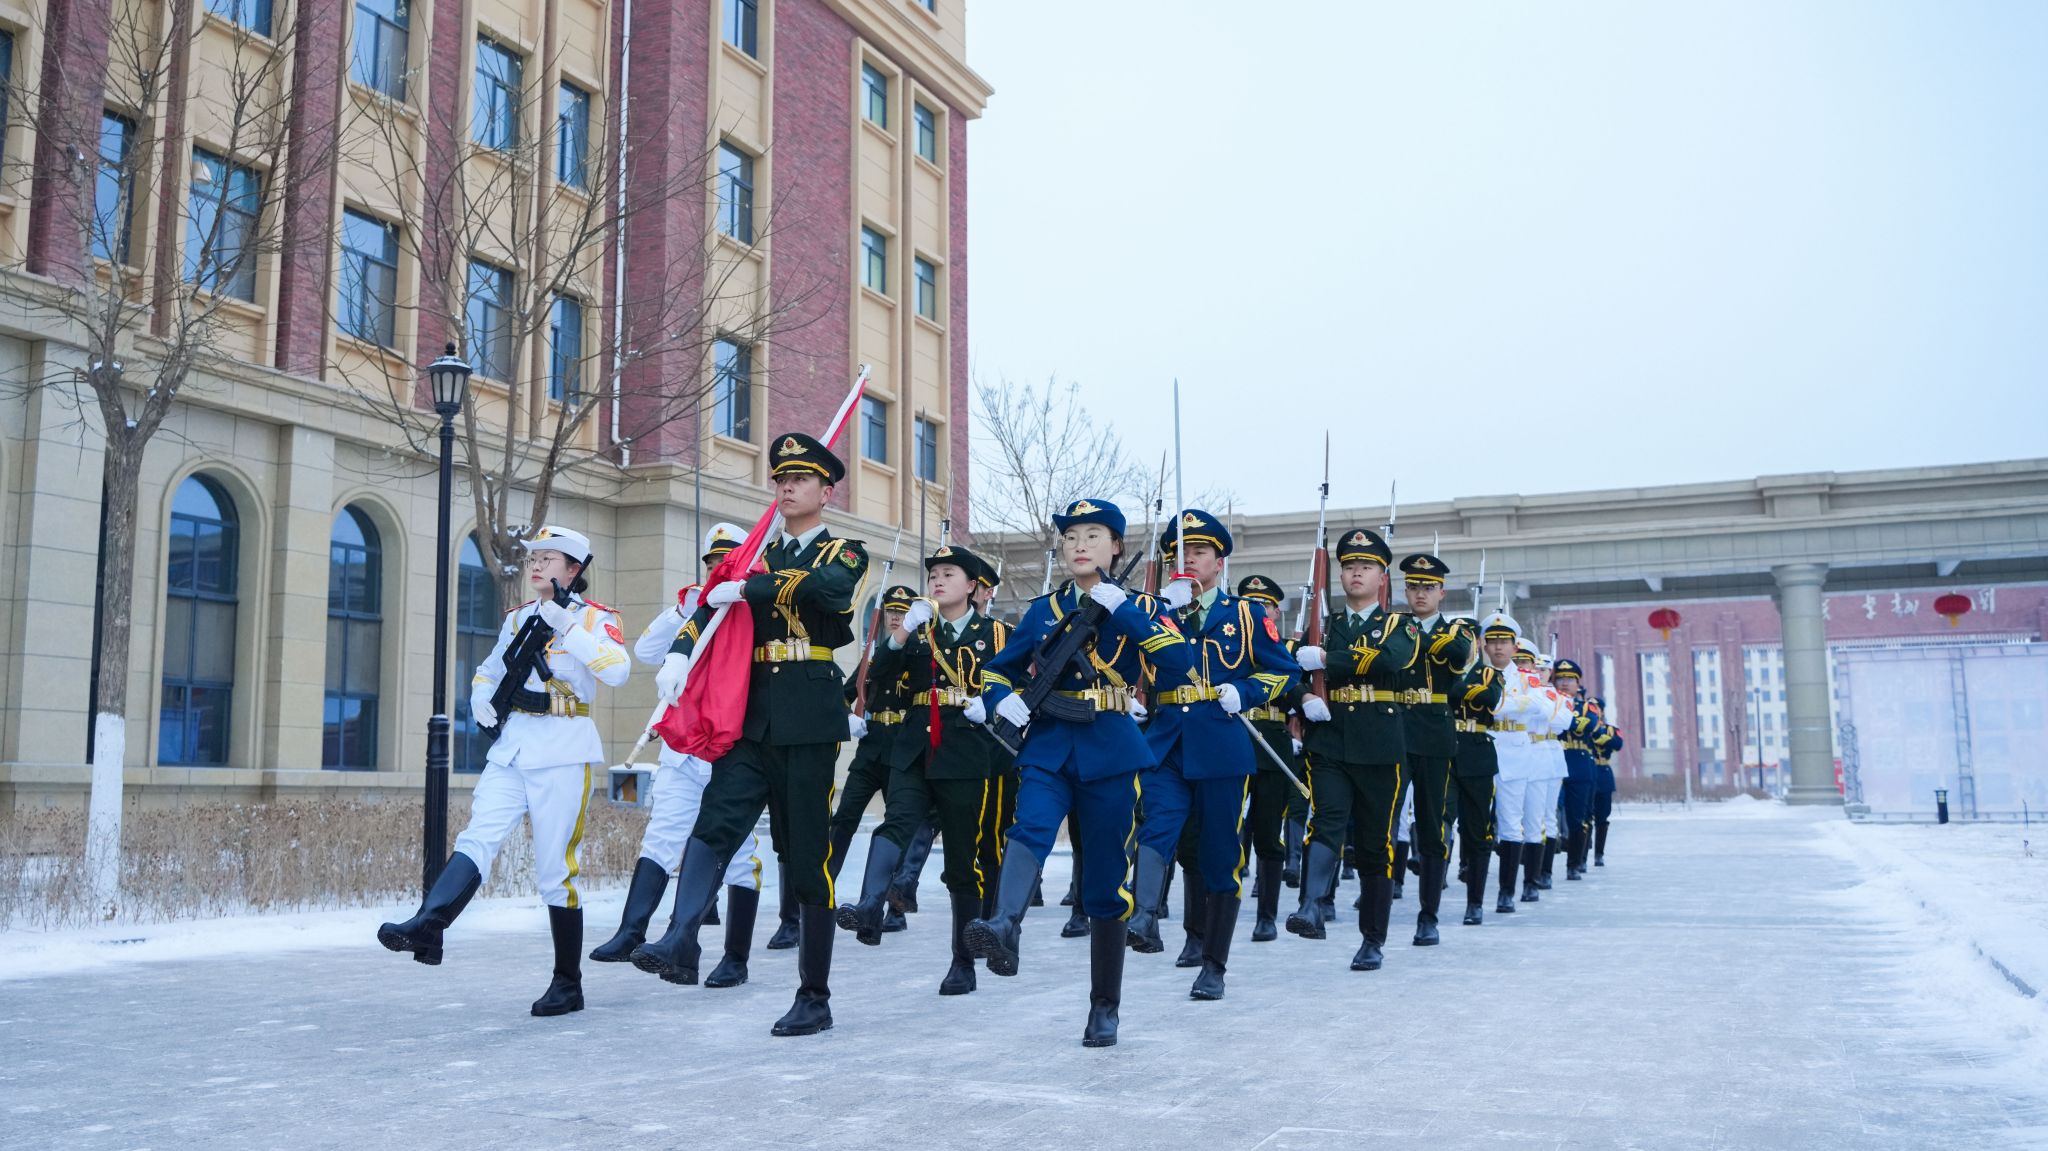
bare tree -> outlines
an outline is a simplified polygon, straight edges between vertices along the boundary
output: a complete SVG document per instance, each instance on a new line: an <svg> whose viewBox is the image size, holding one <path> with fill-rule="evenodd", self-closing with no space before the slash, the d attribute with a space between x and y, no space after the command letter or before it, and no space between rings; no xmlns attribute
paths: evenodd
<svg viewBox="0 0 2048 1151"><path fill-rule="evenodd" d="M400 248L421 269L418 299L400 300L394 286L363 283L343 268L341 328L355 338L337 342L337 371L361 404L401 431L420 458L437 451L415 366L396 356L363 354L365 344L395 345L396 331L411 326L425 356L439 351L437 335L464 351L486 385L473 382L457 435L482 547L507 607L517 599L520 540L545 521L563 480L621 484L634 447L683 422L696 423L732 377L712 360L718 339L752 350L808 320L825 278L798 270L769 279L755 257L775 233L776 213L752 197L751 178L732 170L761 159L722 152L716 138L680 157L667 145L686 109L633 105L631 148L590 116L563 109L552 56L480 80L469 122L441 114L423 117L399 99L357 99L342 130L342 157L379 183L370 196L386 207ZM662 245L636 245L631 278L618 274L637 232L663 215ZM349 308L386 317L382 331L363 331ZM558 309L565 299L576 312L564 331ZM777 173L779 187L793 188L800 173ZM774 383L755 370L745 384Z"/></svg>
<svg viewBox="0 0 2048 1151"><path fill-rule="evenodd" d="M198 16L192 3L119 9L127 18L115 21L90 5L74 5L70 24L44 34L102 39L108 44L104 104L121 112L100 121L101 98L86 76L27 78L8 91L9 113L29 125L39 140L34 166L9 178L38 186L37 206L55 214L37 226L57 230L56 255L29 269L49 275L53 286L27 303L44 323L76 334L85 351L81 367L42 370L17 386L43 389L77 412L82 435L97 433L104 443L99 597L87 858L102 916L114 915L118 893L122 767L125 751L140 472L145 451L199 371L230 360L230 343L258 323L239 303L255 296L259 261L283 245L286 189L296 173L320 168L320 132L299 135L288 121L296 30L282 20L271 37ZM190 78L198 56L207 72L203 84ZM96 160L76 143L100 140Z"/></svg>

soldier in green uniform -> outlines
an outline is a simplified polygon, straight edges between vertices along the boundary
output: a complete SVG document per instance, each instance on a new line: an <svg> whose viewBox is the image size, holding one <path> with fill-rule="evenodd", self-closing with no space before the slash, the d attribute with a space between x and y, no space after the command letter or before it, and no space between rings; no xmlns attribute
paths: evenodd
<svg viewBox="0 0 2048 1151"><path fill-rule="evenodd" d="M683 937L673 947L647 944L633 954L635 966L659 974L695 969L697 922L717 885L724 864L767 808L774 846L799 903L799 987L792 1007L770 1029L777 1036L814 1034L833 1026L828 987L834 929L829 824L838 745L850 733L843 676L833 652L855 640L853 599L869 563L862 542L833 537L822 517L845 465L819 441L799 433L777 437L770 448L775 493L783 520L782 534L762 552L767 571L710 587L696 614L679 635L656 681L663 699L678 697L694 646L715 609L726 606L751 613L754 644L742 735L715 763L678 882L678 908L693 908Z"/></svg>
<svg viewBox="0 0 2048 1151"><path fill-rule="evenodd" d="M1325 910L1317 898L1331 888L1347 833L1354 820L1373 837L1357 853L1364 902L1359 913L1363 943L1351 962L1352 970L1379 969L1391 910L1394 827L1407 785L1405 723L1397 701L1423 649L1420 630L1411 616L1380 607L1379 597L1391 559L1391 550L1379 534L1363 527L1345 534L1338 549L1345 609L1332 614L1322 647L1303 645L1295 654L1304 671L1327 668L1328 698L1305 693L1300 708L1309 725L1303 748L1313 799L1301 905L1286 921L1288 931L1309 938L1325 938Z"/></svg>
<svg viewBox="0 0 2048 1151"><path fill-rule="evenodd" d="M1291 805L1301 800L1300 794L1273 761L1261 752L1250 790L1248 830L1252 852L1257 861L1255 881L1255 922L1250 938L1253 942L1273 941L1277 936L1278 905L1286 854L1284 828ZM1302 772L1298 756L1291 755L1293 740L1287 723L1291 697L1248 709L1244 713L1272 749L1289 758L1298 775ZM1278 618L1282 596L1279 586L1265 576L1253 574L1241 579L1236 588L1238 596L1262 605L1269 618ZM1288 641L1285 645L1291 653L1299 641Z"/></svg>
<svg viewBox="0 0 2048 1151"><path fill-rule="evenodd" d="M1504 693L1501 673L1481 660L1457 680L1452 689L1456 751L1452 772L1452 789L1458 813L1458 832L1466 896L1463 925L1482 925L1488 866L1494 846L1495 779L1499 766L1491 732Z"/></svg>
<svg viewBox="0 0 2048 1151"><path fill-rule="evenodd" d="M933 598L917 600L875 655L884 675L905 677L911 697L908 715L889 754L891 770L885 820L871 840L861 901L838 908L838 923L865 945L879 943L884 897L905 849L929 814L935 813L945 848L942 881L949 892L952 912L952 960L939 994L963 995L975 990L975 974L963 935L968 924L982 915L982 906L1000 866L1000 784L1008 756L980 722L985 716L979 701L982 667L1006 645L1009 628L974 611L970 597L974 587L994 580L993 566L964 547L948 544L924 561Z"/></svg>
<svg viewBox="0 0 2048 1151"><path fill-rule="evenodd" d="M1457 743L1448 695L1454 682L1476 661L1478 642L1473 620L1443 615L1441 608L1448 568L1438 556L1417 552L1401 561L1406 599L1421 634L1422 652L1410 670L1403 695L1406 766L1414 788L1412 848L1419 862L1419 908L1413 945L1434 947L1439 941L1438 914L1449 858L1446 826ZM1396 859L1397 872L1405 861Z"/></svg>

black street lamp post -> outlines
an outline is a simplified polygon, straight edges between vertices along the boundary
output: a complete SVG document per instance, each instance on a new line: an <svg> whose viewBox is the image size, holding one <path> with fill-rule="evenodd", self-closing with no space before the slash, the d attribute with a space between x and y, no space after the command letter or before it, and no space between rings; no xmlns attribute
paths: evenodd
<svg viewBox="0 0 2048 1151"><path fill-rule="evenodd" d="M436 412L440 418L435 599L432 675L432 709L428 729L423 828L423 892L430 891L444 864L447 850L447 810L450 757L450 724L447 701L448 677L448 634L450 622L450 536L454 419L461 412L472 367L456 355L456 345L448 343L442 356L427 367Z"/></svg>

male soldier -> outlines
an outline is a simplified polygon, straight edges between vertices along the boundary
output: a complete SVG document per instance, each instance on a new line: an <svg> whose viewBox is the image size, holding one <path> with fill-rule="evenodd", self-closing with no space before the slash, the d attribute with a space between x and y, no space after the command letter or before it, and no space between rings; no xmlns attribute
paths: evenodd
<svg viewBox="0 0 2048 1151"><path fill-rule="evenodd" d="M1062 820L1072 812L1079 834L1072 843L1080 873L1077 901L1090 920L1090 1010L1082 1041L1088 1047L1116 1044L1130 896L1123 888L1126 844L1133 828L1140 770L1153 766L1152 752L1136 721L1138 687L1151 675L1181 683L1192 669L1192 649L1167 622L1153 596L1128 593L1114 581L1126 523L1120 509L1105 501L1081 498L1053 518L1071 581L1029 604L1010 642L983 671L984 694L969 704L967 718L991 717L1025 729L1017 761L1020 777L1016 824L1009 831L993 914L969 924L966 944L998 976L1014 976L1018 968L1022 916ZM1038 648L1077 613L1102 620L1092 636L1062 667L1037 667L1034 676L1053 676L1057 689L1036 714L1013 684L1036 685L1025 677Z"/></svg>
<svg viewBox="0 0 2048 1151"><path fill-rule="evenodd" d="M1593 814L1594 822L1593 865L1604 867L1604 852L1616 783L1612 762L1613 757L1626 745L1622 731L1610 723L1593 745L1593 753L1598 774L1595 788ZM1595 706L1605 715L1605 701L1595 698Z"/></svg>
<svg viewBox="0 0 2048 1151"><path fill-rule="evenodd" d="M947 849L942 880L951 896L953 961L939 989L942 995L967 994L975 989L975 972L963 938L967 925L982 914L982 904L999 866L1000 802L995 791L1007 756L992 735L966 717L966 708L982 691L982 667L1002 650L1010 629L978 614L971 605L971 588L993 577L993 567L965 547L946 545L924 561L931 598L915 600L876 655L885 675L907 677L912 703L890 757L891 771L885 820L871 840L860 902L839 907L838 924L869 946L879 942L883 900L910 839L934 812Z"/></svg>
<svg viewBox="0 0 2048 1151"><path fill-rule="evenodd" d="M677 640L656 682L662 699L680 696L695 643L718 608L747 610L754 621L752 663L741 736L716 762L678 882L679 906L702 907L723 865L768 808L774 845L799 902L799 988L792 1007L770 1030L776 1036L811 1035L833 1026L828 982L834 931L829 826L837 747L851 730L835 649L854 641L853 598L868 565L861 542L834 538L822 515L844 473L844 464L819 441L798 432L773 439L771 476L783 524L781 537L762 553L768 570L713 586ZM635 951L635 966L664 974L695 969L697 950L688 940L686 946Z"/></svg>
<svg viewBox="0 0 2048 1151"><path fill-rule="evenodd" d="M1330 618L1323 647L1302 645L1295 656L1305 672L1327 667L1328 698L1305 694L1300 707L1310 726L1304 740L1312 809L1300 907L1285 922L1289 932L1309 938L1325 938L1325 912L1319 897L1331 890L1348 829L1355 823L1373 837L1359 845L1357 860L1364 901L1358 915L1363 944L1350 963L1353 970L1379 970L1391 911L1394 825L1407 785L1404 721L1396 700L1422 651L1421 632L1411 616L1380 607L1379 596L1391 559L1391 550L1379 534L1361 527L1343 536L1338 551L1345 607Z"/></svg>
<svg viewBox="0 0 2048 1151"><path fill-rule="evenodd" d="M592 961L625 963L645 939L647 925L665 890L670 871L677 867L700 808L702 794L712 769L709 763L671 748L664 741L652 788L652 801L636 867L615 936L589 953ZM728 988L745 982L759 898L758 845L751 834L725 869L728 904L725 952L718 967L703 981L707 988ZM678 592L677 604L658 614L635 644L634 655L642 662L659 666L682 627L695 612L703 588L694 583ZM720 522L707 530L702 558L707 571L747 537L736 525ZM672 916L671 927L687 916Z"/></svg>
<svg viewBox="0 0 2048 1151"><path fill-rule="evenodd" d="M894 630L917 597L915 590L905 585L893 585L882 592L882 629L868 641L875 647L869 654L866 700L868 715L850 729L859 733L856 752L838 796L838 805L830 823L832 876L836 884L850 846L869 802L879 794L886 798L890 756L907 715L910 697L903 675L883 676L878 648L884 637ZM785 921L789 928L789 946L795 946L796 905L793 893L785 884ZM849 684L847 694L851 703L853 686Z"/></svg>
<svg viewBox="0 0 2048 1151"><path fill-rule="evenodd" d="M1504 693L1501 673L1482 660L1460 677L1452 687L1457 748L1452 774L1461 856L1466 865L1461 876L1467 890L1463 925L1482 925L1488 858L1494 843L1495 780L1499 763L1493 735Z"/></svg>
<svg viewBox="0 0 2048 1151"><path fill-rule="evenodd" d="M1141 777L1145 815L1138 829L1133 891L1135 908L1127 925L1131 949L1146 953L1163 950L1156 919L1169 859L1190 819L1198 826L1200 897L1192 895L1197 878L1190 875L1188 909L1202 918L1189 928L1202 938L1200 970L1190 996L1204 1001L1223 998L1227 957L1242 896L1242 818L1258 753L1238 716L1246 707L1265 707L1285 696L1299 678L1299 668L1284 646L1277 625L1256 603L1225 593L1219 583L1233 539L1223 523L1207 511L1184 508L1164 542L1165 556L1183 570L1167 586L1164 598L1169 609L1180 613L1181 629L1195 649L1192 671L1182 677L1159 677L1147 738L1159 768Z"/></svg>
<svg viewBox="0 0 2048 1151"><path fill-rule="evenodd" d="M1257 943L1277 939L1278 903L1286 857L1285 827L1290 807L1300 794L1274 762L1262 753L1257 756L1257 773L1252 780L1249 810L1251 849L1258 861L1255 882L1255 925L1249 939ZM1248 708L1244 713L1272 749L1287 757L1298 778L1304 770L1291 750L1293 742L1288 725L1288 699L1279 699L1267 704ZM1242 579L1237 586L1237 595L1258 605L1269 620L1278 618L1282 594L1279 586L1265 576L1253 574ZM1297 643L1290 640L1284 645L1291 654Z"/></svg>
<svg viewBox="0 0 2048 1151"><path fill-rule="evenodd" d="M1456 680L1476 662L1478 642L1472 620L1444 615L1441 610L1448 568L1438 556L1417 552L1401 561L1407 602L1421 632L1422 654L1411 668L1403 694L1406 765L1413 783L1414 849L1420 863L1419 908L1413 945L1434 947L1439 941L1438 914L1449 858L1446 825L1454 759L1459 747L1447 696ZM1397 872L1404 861L1396 860Z"/></svg>
<svg viewBox="0 0 2048 1151"><path fill-rule="evenodd" d="M548 524L526 541L528 587L540 597L506 613L495 648L478 667L472 682L471 709L480 727L499 729L472 797L470 820L415 915L404 922L381 924L377 939L390 951L411 952L417 962L434 966L443 960L443 934L487 877L498 848L524 815L531 826L538 885L548 914L554 954L553 976L547 992L530 1007L532 1016L556 1016L583 1009L580 975L583 910L575 882L594 765L604 761L603 741L589 714L597 685L621 686L631 671L618 616L613 610L583 598L593 549L584 534ZM547 633L544 661L534 664L510 700L511 712L501 717L493 704L514 639L536 617Z"/></svg>
<svg viewBox="0 0 2048 1151"><path fill-rule="evenodd" d="M1563 742L1568 775L1562 790L1568 881L1582 880L1588 864L1594 790L1597 782L1597 770L1592 751L1593 743L1604 735L1605 723L1583 693L1581 668L1574 661L1560 658L1553 668L1551 683L1569 701L1572 717Z"/></svg>
<svg viewBox="0 0 2048 1151"><path fill-rule="evenodd" d="M1559 795L1567 770L1559 737L1571 721L1569 705L1547 681L1546 659L1530 640L1519 640L1515 663L1527 673L1547 706L1529 722L1530 755L1534 773L1532 786L1533 820L1540 830L1536 841L1525 845L1523 858L1524 888L1522 902L1538 902L1540 892L1553 886L1545 871L1546 863L1555 853Z"/></svg>
<svg viewBox="0 0 2048 1151"><path fill-rule="evenodd" d="M1535 776L1541 768L1530 745L1529 726L1540 719L1547 724L1549 709L1539 682L1516 661L1521 630L1512 616L1496 611L1482 624L1482 645L1487 664L1497 672L1503 688L1491 731L1498 766L1494 806L1497 846L1501 869L1496 914L1511 914L1516 912L1515 879L1531 841L1540 839L1542 818L1538 808L1544 790ZM1524 899L1534 901L1533 886L1524 886Z"/></svg>

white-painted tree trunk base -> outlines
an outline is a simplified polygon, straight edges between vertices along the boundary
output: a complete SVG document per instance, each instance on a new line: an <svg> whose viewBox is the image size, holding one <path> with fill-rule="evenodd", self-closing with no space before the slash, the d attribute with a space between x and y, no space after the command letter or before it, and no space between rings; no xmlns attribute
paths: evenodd
<svg viewBox="0 0 2048 1151"><path fill-rule="evenodd" d="M123 768L125 760L125 718L117 713L98 713L95 718L86 857L95 897L102 919L113 919L119 907L120 843L123 796Z"/></svg>

